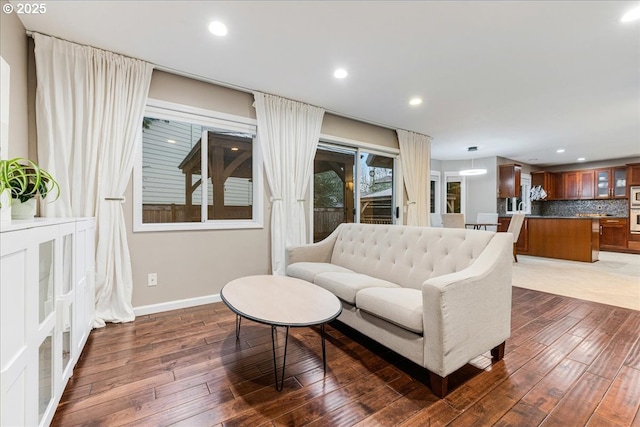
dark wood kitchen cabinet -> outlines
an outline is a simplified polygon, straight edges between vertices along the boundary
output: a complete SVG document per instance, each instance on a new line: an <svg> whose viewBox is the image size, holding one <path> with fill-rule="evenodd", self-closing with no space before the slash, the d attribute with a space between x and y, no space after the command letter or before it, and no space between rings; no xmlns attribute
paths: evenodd
<svg viewBox="0 0 640 427"><path fill-rule="evenodd" d="M630 185L640 185L640 163L635 163L633 164L628 164L627 167L627 183Z"/></svg>
<svg viewBox="0 0 640 427"><path fill-rule="evenodd" d="M594 262L598 260L599 246L599 219L583 217L526 217L516 246L517 253L528 255L587 262ZM498 231L507 231L511 217L500 217Z"/></svg>
<svg viewBox="0 0 640 427"><path fill-rule="evenodd" d="M529 236L528 230L530 225L528 224L529 218L525 217L518 239L516 243L516 250L517 254L528 254ZM497 231L500 232L507 232L511 219L511 217L500 217L498 221L499 225Z"/></svg>
<svg viewBox="0 0 640 427"><path fill-rule="evenodd" d="M561 174L547 171L537 171L531 173L531 183L532 187L541 186L547 194L546 200L557 200L562 198L563 191L562 190L562 183Z"/></svg>
<svg viewBox="0 0 640 427"><path fill-rule="evenodd" d="M628 222L626 218L600 218L600 250L615 251L622 250L624 252L627 248Z"/></svg>
<svg viewBox="0 0 640 427"><path fill-rule="evenodd" d="M623 198L627 197L626 186L627 167L613 167L615 168L595 169L595 198L600 199L608 199Z"/></svg>
<svg viewBox="0 0 640 427"><path fill-rule="evenodd" d="M499 178L498 197L503 198L520 197L521 189L521 165L517 164L507 164L499 166Z"/></svg>
<svg viewBox="0 0 640 427"><path fill-rule="evenodd" d="M564 191L563 199L594 199L595 178L595 174L594 170L584 170L580 171L575 171L563 172L562 175Z"/></svg>

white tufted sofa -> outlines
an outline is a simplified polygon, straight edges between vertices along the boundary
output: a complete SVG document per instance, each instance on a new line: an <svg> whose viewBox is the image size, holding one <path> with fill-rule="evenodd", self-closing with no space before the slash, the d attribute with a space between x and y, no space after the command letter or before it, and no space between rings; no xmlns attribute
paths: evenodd
<svg viewBox="0 0 640 427"><path fill-rule="evenodd" d="M510 332L511 302L511 265L512 239L510 234L476 230L359 224L341 224L331 235L319 243L287 248L287 275L306 280L331 291L341 300L343 307L339 320L430 371L431 388L438 397L446 396L448 376L479 355L490 350L495 360L500 360L504 352L504 343Z"/></svg>

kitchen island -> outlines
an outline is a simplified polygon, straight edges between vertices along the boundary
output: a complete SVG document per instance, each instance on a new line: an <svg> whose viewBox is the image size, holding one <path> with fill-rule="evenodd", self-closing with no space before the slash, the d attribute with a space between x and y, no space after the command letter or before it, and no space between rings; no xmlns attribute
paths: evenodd
<svg viewBox="0 0 640 427"><path fill-rule="evenodd" d="M598 260L599 250L599 217L569 217L547 216L526 216L516 248L518 254L587 262L594 262ZM511 217L500 217L498 221L500 224L498 231L507 231Z"/></svg>

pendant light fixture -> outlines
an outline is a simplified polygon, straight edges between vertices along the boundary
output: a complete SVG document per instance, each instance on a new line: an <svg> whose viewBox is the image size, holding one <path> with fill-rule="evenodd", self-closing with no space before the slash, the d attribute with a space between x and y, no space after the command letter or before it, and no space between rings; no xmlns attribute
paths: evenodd
<svg viewBox="0 0 640 427"><path fill-rule="evenodd" d="M483 175L487 173L487 169L483 168L475 168L474 165L474 160L472 157L471 164L471 168L462 170L458 173L462 176L470 176ZM469 152L474 152L478 150L478 146L471 146L467 148L468 153Z"/></svg>

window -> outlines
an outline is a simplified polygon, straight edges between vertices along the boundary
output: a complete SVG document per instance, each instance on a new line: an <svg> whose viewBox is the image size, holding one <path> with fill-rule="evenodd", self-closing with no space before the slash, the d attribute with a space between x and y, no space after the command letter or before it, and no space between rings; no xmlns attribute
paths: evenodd
<svg viewBox="0 0 640 427"><path fill-rule="evenodd" d="M430 186L430 213L435 214L441 214L440 200L441 186L440 176L440 172L436 171L431 171Z"/></svg>
<svg viewBox="0 0 640 427"><path fill-rule="evenodd" d="M465 181L463 176L461 176L456 172L445 172L445 187L446 191L444 203L445 205L445 213L465 213Z"/></svg>
<svg viewBox="0 0 640 427"><path fill-rule="evenodd" d="M531 176L529 175L522 174L521 179L521 188L520 197L515 198L506 198L506 214L520 213L531 214L531 202L530 198L531 182Z"/></svg>
<svg viewBox="0 0 640 427"><path fill-rule="evenodd" d="M150 99L141 128L141 147L136 166L134 231L149 231L230 228L262 228L262 165L257 145L254 141L256 130L253 120Z"/></svg>

